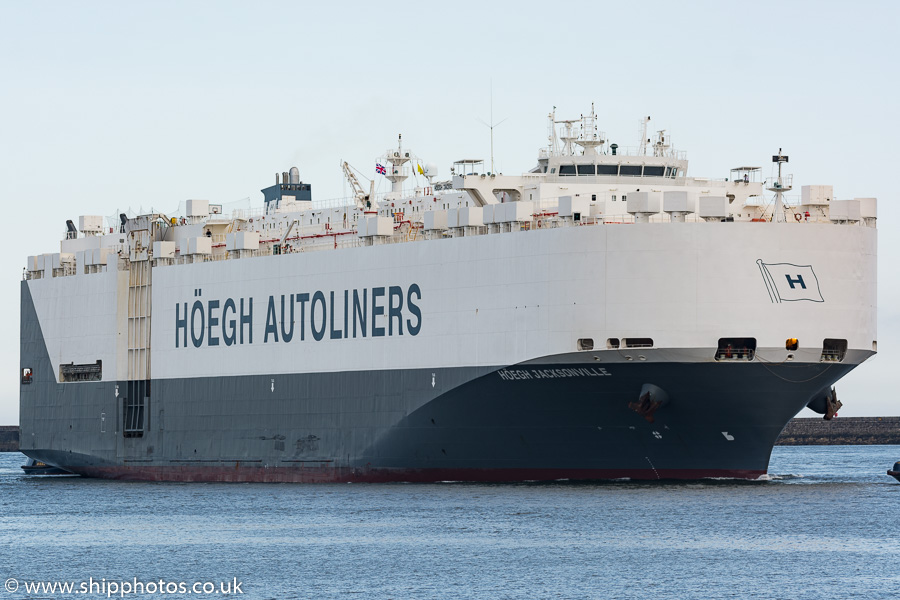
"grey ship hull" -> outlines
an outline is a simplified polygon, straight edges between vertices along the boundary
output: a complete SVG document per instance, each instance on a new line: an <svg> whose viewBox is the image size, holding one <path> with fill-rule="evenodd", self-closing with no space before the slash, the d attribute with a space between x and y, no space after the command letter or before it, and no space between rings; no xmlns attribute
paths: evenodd
<svg viewBox="0 0 900 600"><path fill-rule="evenodd" d="M693 479L709 477L755 478L765 473L773 444L787 422L808 403L865 358L850 352L843 363L683 362L664 360L659 350L640 351L645 360L626 360L620 351L583 352L547 357L518 366L353 372L152 380L142 437L122 436L123 408L117 394L128 382L56 383L27 285L22 284L21 363L34 366L34 381L21 390L21 451L30 457L87 476L141 480L338 482L353 481L505 481L575 479ZM647 382L666 390L671 401L657 411L652 424L629 408Z"/></svg>

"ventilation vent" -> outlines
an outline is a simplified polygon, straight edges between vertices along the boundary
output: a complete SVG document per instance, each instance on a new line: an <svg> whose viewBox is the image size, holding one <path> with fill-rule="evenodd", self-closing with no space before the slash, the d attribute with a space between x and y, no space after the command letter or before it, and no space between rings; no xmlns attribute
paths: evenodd
<svg viewBox="0 0 900 600"><path fill-rule="evenodd" d="M144 430L144 413L145 405L143 397L131 398L123 398L123 436L127 438L134 437L142 437Z"/></svg>
<svg viewBox="0 0 900 600"><path fill-rule="evenodd" d="M123 399L123 434L124 438L142 437L149 420L146 414L149 407L150 382L145 380L138 380L126 382L126 395Z"/></svg>

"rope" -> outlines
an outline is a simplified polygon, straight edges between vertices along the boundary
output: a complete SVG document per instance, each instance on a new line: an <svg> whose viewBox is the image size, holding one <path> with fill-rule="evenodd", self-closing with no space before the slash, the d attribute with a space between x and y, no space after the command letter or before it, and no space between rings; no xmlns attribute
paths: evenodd
<svg viewBox="0 0 900 600"><path fill-rule="evenodd" d="M787 365L788 361L774 362L765 360L756 353L754 358L768 371L776 377L786 382L797 384L807 383L825 375L836 363L831 363L827 365L825 369L812 377L802 380L795 381L778 374L767 365L784 366L791 368L802 368L802 365ZM676 357L666 352L664 348L625 348L621 346L616 349L618 355L622 358L626 358L625 351L639 352L643 350L653 350L655 355L664 360L669 359L670 361ZM749 363L753 361L746 361Z"/></svg>
<svg viewBox="0 0 900 600"><path fill-rule="evenodd" d="M835 363L830 364L822 371L810 378L804 380L796 381L791 380L784 377L775 372L766 365L785 365L786 361L784 361L777 363L766 361L757 355L756 358L758 358L761 364L774 376L788 383L800 384L812 381L826 374ZM795 368L800 368L799 366Z"/></svg>

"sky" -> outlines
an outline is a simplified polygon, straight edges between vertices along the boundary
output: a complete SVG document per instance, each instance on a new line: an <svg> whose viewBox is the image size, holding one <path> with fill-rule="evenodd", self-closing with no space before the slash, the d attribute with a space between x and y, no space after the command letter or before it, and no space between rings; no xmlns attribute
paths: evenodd
<svg viewBox="0 0 900 600"><path fill-rule="evenodd" d="M86 214L112 215L126 209L172 212L187 198L262 203L260 189L273 183L275 174L296 165L318 200L349 195L339 164L344 159L371 178L375 161L403 133L404 145L446 174L458 158L490 158L490 133L484 121L503 121L493 132L497 172L518 173L530 170L547 135L546 116L555 105L559 117L577 117L595 105L600 129L621 146L638 145L640 117L651 115L650 131L665 128L678 149L688 151L690 175L721 178L739 164L769 165L779 147L789 156L796 191L803 184L833 184L836 198L879 198L878 354L838 383L843 416L900 415L890 372L900 361L900 291L895 270L900 251L896 190L900 43L895 30L900 14L898 2L520 2L445 3L297 2L0 2L0 198L8 219L0 243L0 339L0 424L18 423L18 322L21 273L27 255L57 251L67 220Z"/></svg>

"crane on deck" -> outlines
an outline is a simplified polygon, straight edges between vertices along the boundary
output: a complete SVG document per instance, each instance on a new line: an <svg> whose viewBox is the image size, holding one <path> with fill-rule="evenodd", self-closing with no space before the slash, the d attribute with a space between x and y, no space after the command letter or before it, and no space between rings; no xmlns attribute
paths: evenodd
<svg viewBox="0 0 900 600"><path fill-rule="evenodd" d="M370 191L366 193L357 178L348 162L342 161L342 167L345 177L353 190L355 200L358 208L365 212L373 209L375 194L374 189L375 183L373 179L370 184Z"/></svg>

